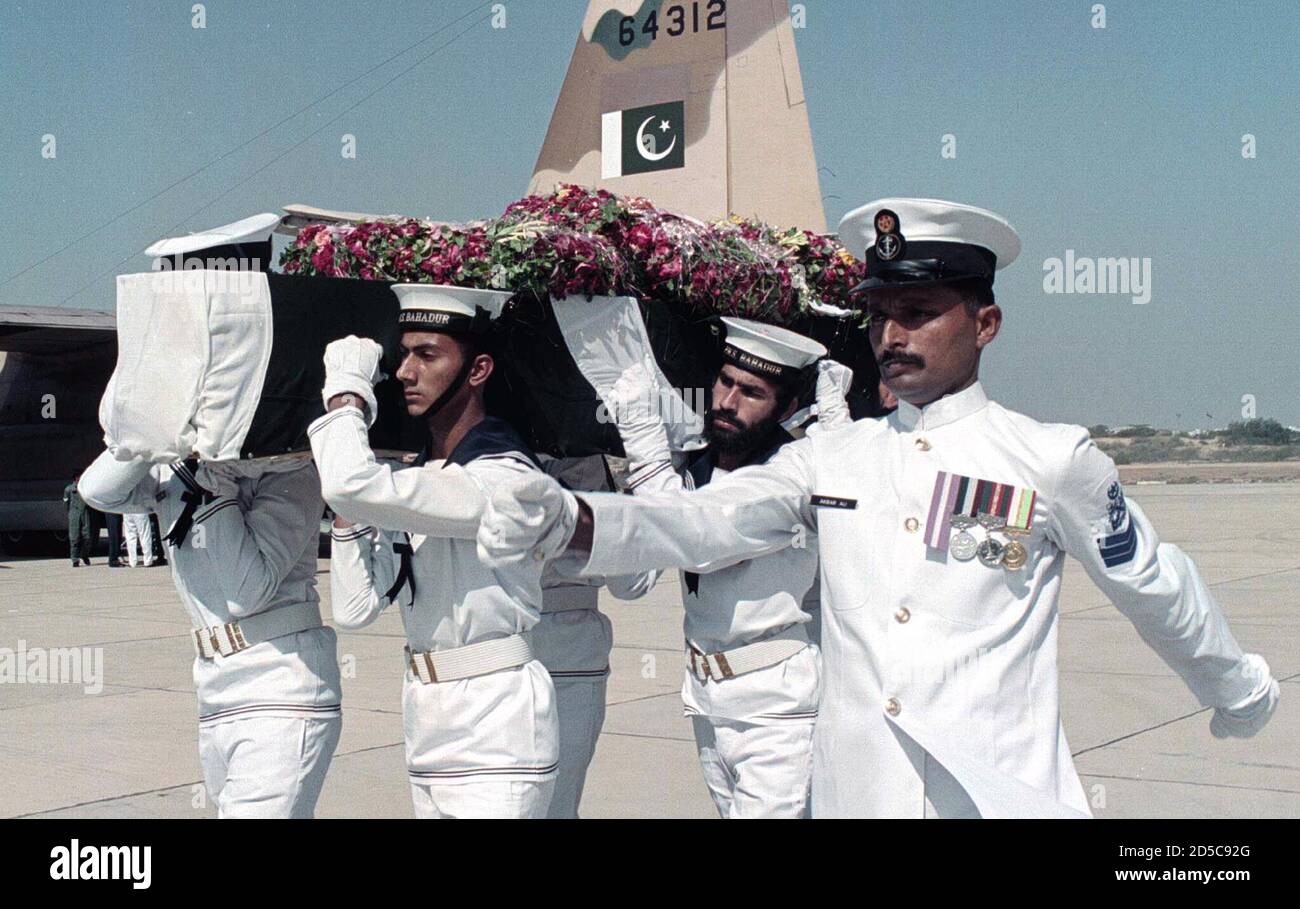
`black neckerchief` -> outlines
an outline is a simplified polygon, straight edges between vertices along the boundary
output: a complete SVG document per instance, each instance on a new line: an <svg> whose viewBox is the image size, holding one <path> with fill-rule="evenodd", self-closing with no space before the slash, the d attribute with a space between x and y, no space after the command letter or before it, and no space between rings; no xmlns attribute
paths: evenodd
<svg viewBox="0 0 1300 909"><path fill-rule="evenodd" d="M187 490L180 495L184 505L176 520L163 538L163 542L169 544L175 548L181 547L192 525L195 512L201 505L213 500L213 495L198 484L195 474L199 461L195 458L188 458L181 461L173 462L171 466L177 477Z"/></svg>
<svg viewBox="0 0 1300 909"><path fill-rule="evenodd" d="M444 462L443 467L452 464L463 466L478 458L506 454L517 455L540 469L541 465L527 444L511 424L500 418L488 416L470 428ZM399 571L394 583L385 595L391 601L401 590L403 586L409 585L413 604L415 591L411 565L413 551L409 534L405 534L405 543L394 543L394 550L400 557ZM415 461L413 466L422 466L431 460L431 446L427 443Z"/></svg>
<svg viewBox="0 0 1300 909"><path fill-rule="evenodd" d="M710 482L715 466L715 460L711 449L707 447L689 453L687 463L687 470L693 481L696 489L702 488ZM759 446L737 465L736 469L743 467L767 463L786 444L794 440L793 436L778 424L773 431L771 444L767 446ZM685 572L684 576L689 594L698 595L699 574L692 572Z"/></svg>

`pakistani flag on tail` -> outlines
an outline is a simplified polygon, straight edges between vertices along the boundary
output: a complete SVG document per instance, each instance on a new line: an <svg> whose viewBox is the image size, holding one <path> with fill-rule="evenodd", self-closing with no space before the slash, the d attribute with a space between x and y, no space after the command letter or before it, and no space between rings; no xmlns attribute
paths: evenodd
<svg viewBox="0 0 1300 909"><path fill-rule="evenodd" d="M602 113L602 179L684 167L685 136L684 131L684 101L676 101Z"/></svg>

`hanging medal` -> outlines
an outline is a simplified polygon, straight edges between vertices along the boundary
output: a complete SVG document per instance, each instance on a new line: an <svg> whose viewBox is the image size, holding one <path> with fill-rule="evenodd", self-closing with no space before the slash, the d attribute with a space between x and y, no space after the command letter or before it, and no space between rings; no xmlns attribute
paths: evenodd
<svg viewBox="0 0 1300 909"><path fill-rule="evenodd" d="M1005 526L1005 519L995 514L981 513L977 518L979 525L984 528L988 536L977 545L976 554L981 563L989 567L996 567L1001 561L1005 547L1001 542L992 536L993 532L999 530Z"/></svg>
<svg viewBox="0 0 1300 909"><path fill-rule="evenodd" d="M1028 553L1024 545L1018 540L1013 538L1003 547L1002 564L1010 570L1018 570L1026 564L1028 559ZM1012 537L1027 534L1028 530L1007 527L1003 532Z"/></svg>
<svg viewBox="0 0 1300 909"><path fill-rule="evenodd" d="M967 515L956 514L951 517L951 525L957 532L953 534L949 543L949 550L953 557L961 561L969 561L977 555L978 540L968 530L977 524L976 519Z"/></svg>
<svg viewBox="0 0 1300 909"><path fill-rule="evenodd" d="M1028 563L1028 551L1018 538L1029 535L1033 518L1033 507L1036 500L1036 494L1032 489L1018 488L1010 507L1004 533L1011 538L1004 548L1002 563L1009 570L1018 570Z"/></svg>

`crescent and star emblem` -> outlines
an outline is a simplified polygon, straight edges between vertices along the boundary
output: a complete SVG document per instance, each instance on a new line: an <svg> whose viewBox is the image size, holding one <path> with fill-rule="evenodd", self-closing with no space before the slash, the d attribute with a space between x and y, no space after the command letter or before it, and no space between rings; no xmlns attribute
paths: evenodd
<svg viewBox="0 0 1300 909"><path fill-rule="evenodd" d="M668 147L663 152L651 152L647 150L647 138L645 134L646 126L656 117L652 116L646 118L639 127L636 136L636 144L639 154L645 159L651 161L659 161L671 154L675 146L677 136L674 135ZM668 121L660 121L665 123Z"/></svg>

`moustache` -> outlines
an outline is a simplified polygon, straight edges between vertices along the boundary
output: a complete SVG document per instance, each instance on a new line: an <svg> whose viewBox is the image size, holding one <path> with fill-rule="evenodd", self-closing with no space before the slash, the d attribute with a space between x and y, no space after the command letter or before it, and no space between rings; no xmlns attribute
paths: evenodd
<svg viewBox="0 0 1300 909"><path fill-rule="evenodd" d="M713 410L708 413L710 421L715 423L720 418L725 420L741 431L748 429L747 425L739 419L735 412L723 410Z"/></svg>
<svg viewBox="0 0 1300 909"><path fill-rule="evenodd" d="M890 352L883 355L878 361L878 366L882 369L887 366L896 363L910 364L924 368L924 358L914 354L902 352Z"/></svg>

